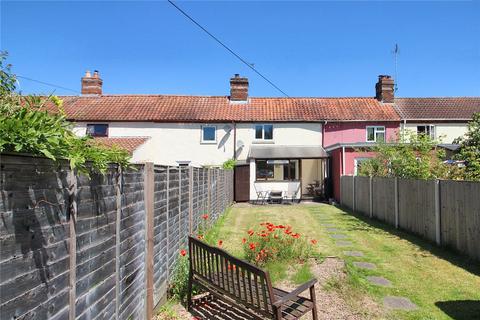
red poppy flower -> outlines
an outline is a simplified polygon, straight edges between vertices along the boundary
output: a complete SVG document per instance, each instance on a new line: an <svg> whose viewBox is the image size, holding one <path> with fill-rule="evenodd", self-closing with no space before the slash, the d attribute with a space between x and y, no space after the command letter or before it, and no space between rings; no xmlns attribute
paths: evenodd
<svg viewBox="0 0 480 320"><path fill-rule="evenodd" d="M254 231L250 229L251 230L248 230L249 237L250 235L251 237L254 233Z"/></svg>
<svg viewBox="0 0 480 320"><path fill-rule="evenodd" d="M246 238L242 238L242 243L245 244L246 242Z"/></svg>
<svg viewBox="0 0 480 320"><path fill-rule="evenodd" d="M255 250L256 246L255 243L250 243L249 246L250 250L253 250L251 251Z"/></svg>
<svg viewBox="0 0 480 320"><path fill-rule="evenodd" d="M283 225L277 225L279 226L275 226L280 229L284 229L286 227Z"/></svg>
<svg viewBox="0 0 480 320"><path fill-rule="evenodd" d="M182 256L185 256L187 253L188 252L184 249L183 248L180 252L181 257Z"/></svg>
<svg viewBox="0 0 480 320"><path fill-rule="evenodd" d="M312 238L311 243L312 245L316 245L317 244L317 240L313 239Z"/></svg>
<svg viewBox="0 0 480 320"><path fill-rule="evenodd" d="M203 216L202 214L202 218L205 220L207 220L209 216L208 214L204 214Z"/></svg>
<svg viewBox="0 0 480 320"><path fill-rule="evenodd" d="M300 238L300 234L298 233L294 233L296 234L292 234L292 237L296 239Z"/></svg>
<svg viewBox="0 0 480 320"><path fill-rule="evenodd" d="M218 241L218 245L220 248L223 244L223 241L221 240Z"/></svg>

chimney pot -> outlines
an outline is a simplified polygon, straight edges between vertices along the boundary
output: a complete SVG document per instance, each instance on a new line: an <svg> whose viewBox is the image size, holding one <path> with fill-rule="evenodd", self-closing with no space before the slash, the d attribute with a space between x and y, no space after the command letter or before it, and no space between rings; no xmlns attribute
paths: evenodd
<svg viewBox="0 0 480 320"><path fill-rule="evenodd" d="M248 89L249 85L248 78L242 77L241 78L239 74L235 74L233 78L230 79L230 101L237 102L246 102L248 99Z"/></svg>
<svg viewBox="0 0 480 320"><path fill-rule="evenodd" d="M394 81L390 75L379 75L378 77L378 81L376 84L376 99L382 102L389 103L393 103L394 101Z"/></svg>
<svg viewBox="0 0 480 320"><path fill-rule="evenodd" d="M103 82L101 78L100 79L98 70L94 70L94 72L93 77L91 74L89 70L87 70L84 77L81 78L81 94L84 95L101 95L102 93L102 88Z"/></svg>

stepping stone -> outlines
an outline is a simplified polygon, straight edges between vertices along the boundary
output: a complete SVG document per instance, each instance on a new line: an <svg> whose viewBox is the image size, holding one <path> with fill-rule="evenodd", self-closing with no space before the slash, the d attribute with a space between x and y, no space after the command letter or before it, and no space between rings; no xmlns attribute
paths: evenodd
<svg viewBox="0 0 480 320"><path fill-rule="evenodd" d="M410 310L414 310L418 308L418 306L412 302L411 301L410 299L403 297L392 296L388 296L383 299L384 306L387 307L385 308L400 310L404 310L408 311Z"/></svg>
<svg viewBox="0 0 480 320"><path fill-rule="evenodd" d="M328 227L335 227L335 224L329 223L320 223L321 226Z"/></svg>
<svg viewBox="0 0 480 320"><path fill-rule="evenodd" d="M372 270L376 268L375 264L366 262L353 262L353 265L359 268L365 269Z"/></svg>
<svg viewBox="0 0 480 320"><path fill-rule="evenodd" d="M389 280L382 277L376 276L368 276L367 279L370 283L376 285L380 286L389 287L391 286L391 282Z"/></svg>
<svg viewBox="0 0 480 320"><path fill-rule="evenodd" d="M330 228L332 227L326 229L328 233L329 232L340 232L343 230L336 228Z"/></svg>
<svg viewBox="0 0 480 320"><path fill-rule="evenodd" d="M351 246L354 244L350 241L338 240L340 241L336 241L336 245L339 246Z"/></svg>
<svg viewBox="0 0 480 320"><path fill-rule="evenodd" d="M331 237L335 239L343 239L347 238L347 235L343 234L330 234Z"/></svg>
<svg viewBox="0 0 480 320"><path fill-rule="evenodd" d="M344 254L348 256L358 257L362 257L364 256L363 252L357 251L344 251Z"/></svg>

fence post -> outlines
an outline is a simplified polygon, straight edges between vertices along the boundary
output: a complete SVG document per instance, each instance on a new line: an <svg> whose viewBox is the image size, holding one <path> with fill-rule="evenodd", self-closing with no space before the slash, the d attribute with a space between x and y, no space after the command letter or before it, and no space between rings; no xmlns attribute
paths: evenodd
<svg viewBox="0 0 480 320"><path fill-rule="evenodd" d="M115 275L115 319L119 319L120 307L120 253L120 245L121 241L120 237L121 219L122 208L123 176L123 172L120 166L117 168L116 195L116 209L115 232L116 232L115 237L115 266L116 270Z"/></svg>
<svg viewBox="0 0 480 320"><path fill-rule="evenodd" d="M369 214L370 218L373 218L373 181L372 181L373 179L371 175L369 178Z"/></svg>
<svg viewBox="0 0 480 320"><path fill-rule="evenodd" d="M213 217L211 210L211 193L212 189L211 182L211 168L207 168L207 211L209 215Z"/></svg>
<svg viewBox="0 0 480 320"><path fill-rule="evenodd" d="M355 192L355 175L353 175L352 178L352 210L354 213L356 209Z"/></svg>
<svg viewBox="0 0 480 320"><path fill-rule="evenodd" d="M153 316L154 303L153 298L153 271L154 258L153 260L154 252L154 202L154 166L152 162L147 162L144 166L144 190L145 212L145 289L145 314L147 320L151 319Z"/></svg>
<svg viewBox="0 0 480 320"><path fill-rule="evenodd" d="M189 166L189 212L189 234L191 235L193 232L193 226L192 228L193 220L193 180L194 182L193 173L193 167L191 166Z"/></svg>
<svg viewBox="0 0 480 320"><path fill-rule="evenodd" d="M170 168L171 167L167 166L167 171L166 192L166 235L167 233L166 240L167 243L166 248L166 254L167 258L166 269L166 280L168 284L170 272L169 255L169 250L170 244L169 237L170 239L169 224L169 190L170 172Z"/></svg>
<svg viewBox="0 0 480 320"><path fill-rule="evenodd" d="M399 229L399 192L398 183L398 179L396 176L394 179L394 187L395 205L395 228Z"/></svg>
<svg viewBox="0 0 480 320"><path fill-rule="evenodd" d="M440 191L440 182L439 180L435 180L434 188L435 200L435 220L436 240L436 244L440 246L441 244L441 209L440 204L441 206Z"/></svg>
<svg viewBox="0 0 480 320"><path fill-rule="evenodd" d="M67 177L69 192L69 239L70 237L69 246L69 314L69 320L75 320L76 316L75 310L76 304L76 237L75 222L77 214L77 183L76 174L74 170L70 170L68 173L68 179Z"/></svg>

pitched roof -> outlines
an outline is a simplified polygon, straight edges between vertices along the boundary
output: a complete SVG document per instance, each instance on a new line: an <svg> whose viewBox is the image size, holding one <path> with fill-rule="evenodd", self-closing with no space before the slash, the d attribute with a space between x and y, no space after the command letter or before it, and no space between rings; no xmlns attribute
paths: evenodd
<svg viewBox="0 0 480 320"><path fill-rule="evenodd" d="M61 97L64 101L63 105L69 120L80 121L145 121L168 122L227 122L234 121L238 122L283 121L318 121L327 120L350 121L399 121L399 117L391 104L385 104L373 98L258 98L252 97L245 103L233 103L225 96L186 96L164 95L103 95L99 96L69 96Z"/></svg>
<svg viewBox="0 0 480 320"><path fill-rule="evenodd" d="M115 146L127 150L131 155L139 147L149 139L149 137L108 137L110 138L104 137L97 137L93 139L95 142L108 147L112 147Z"/></svg>
<svg viewBox="0 0 480 320"><path fill-rule="evenodd" d="M464 97L460 98L395 98L395 108L402 119L411 120L468 120L472 119L474 113L480 112L480 97Z"/></svg>

